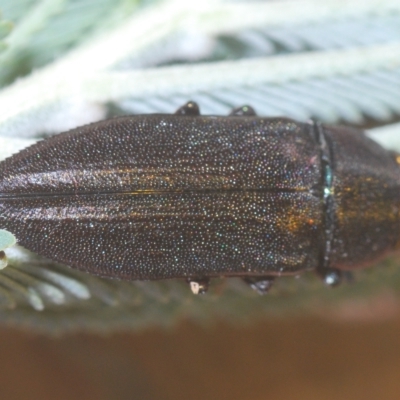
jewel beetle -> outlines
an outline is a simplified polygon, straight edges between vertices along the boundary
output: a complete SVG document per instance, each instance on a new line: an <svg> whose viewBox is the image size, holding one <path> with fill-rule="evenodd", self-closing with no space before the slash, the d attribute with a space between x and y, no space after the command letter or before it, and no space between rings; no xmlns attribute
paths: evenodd
<svg viewBox="0 0 400 400"><path fill-rule="evenodd" d="M77 269L101 276L129 280L187 279L195 293L205 292L211 277L241 277L260 293L266 293L276 276L297 274L309 270L316 271L329 286L339 284L342 271L363 267L400 247L400 156L384 149L356 129L325 126L314 122L304 123L285 118L264 118L256 116L252 108L247 106L236 109L228 116L201 116L196 102L189 102L173 114L154 114L119 117L83 126L36 143L0 163L0 227L15 235L20 245L39 254Z"/></svg>

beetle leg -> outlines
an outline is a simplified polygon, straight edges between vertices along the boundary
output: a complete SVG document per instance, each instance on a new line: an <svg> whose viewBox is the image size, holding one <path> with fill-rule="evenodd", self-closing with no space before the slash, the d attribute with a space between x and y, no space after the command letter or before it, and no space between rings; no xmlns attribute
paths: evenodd
<svg viewBox="0 0 400 400"><path fill-rule="evenodd" d="M5 253L3 252L5 251L0 251L0 270L6 267L7 265L7 258Z"/></svg>
<svg viewBox="0 0 400 400"><path fill-rule="evenodd" d="M255 116L257 115L254 109L250 106L245 105L237 108L235 108L230 112L229 116Z"/></svg>
<svg viewBox="0 0 400 400"><path fill-rule="evenodd" d="M275 277L271 276L264 276L260 277L246 277L242 278L244 282L248 284L251 288L257 292L258 294L263 295L267 294L269 290L273 284Z"/></svg>
<svg viewBox="0 0 400 400"><path fill-rule="evenodd" d="M189 283L192 293L197 295L198 294L204 294L208 291L210 280L210 278L206 277L202 277L198 278L188 278L187 281Z"/></svg>
<svg viewBox="0 0 400 400"><path fill-rule="evenodd" d="M200 111L199 107L197 103L192 101L190 101L178 109L178 110L174 113L178 115L193 116L198 116L200 115Z"/></svg>
<svg viewBox="0 0 400 400"><path fill-rule="evenodd" d="M333 287L337 286L341 283L342 279L342 273L340 270L332 268L326 267L322 267L324 268L317 268L316 271L317 275L322 279L327 286Z"/></svg>

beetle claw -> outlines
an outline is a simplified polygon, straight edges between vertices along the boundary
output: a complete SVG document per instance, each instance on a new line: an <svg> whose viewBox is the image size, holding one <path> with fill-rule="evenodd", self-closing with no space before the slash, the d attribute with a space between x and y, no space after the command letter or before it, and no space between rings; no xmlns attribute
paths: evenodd
<svg viewBox="0 0 400 400"><path fill-rule="evenodd" d="M350 271L344 271L342 272L343 278L343 280L347 283L351 284L355 282L354 274Z"/></svg>

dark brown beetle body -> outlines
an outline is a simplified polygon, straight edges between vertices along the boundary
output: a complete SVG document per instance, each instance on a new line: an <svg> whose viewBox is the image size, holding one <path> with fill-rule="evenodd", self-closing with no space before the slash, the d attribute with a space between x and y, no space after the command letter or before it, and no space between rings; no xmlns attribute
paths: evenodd
<svg viewBox="0 0 400 400"><path fill-rule="evenodd" d="M316 269L331 283L337 283L339 270L356 268L372 262L387 252L399 247L400 170L399 159L356 130L332 128L310 123L299 123L288 119L255 117L250 107L237 110L229 117L199 116L194 103L189 103L173 115L148 115L121 117L81 127L40 142L0 163L0 227L13 233L21 245L35 252L78 269L98 275L130 280L180 278L199 280L217 276L241 276L253 282L267 282L275 276Z"/></svg>

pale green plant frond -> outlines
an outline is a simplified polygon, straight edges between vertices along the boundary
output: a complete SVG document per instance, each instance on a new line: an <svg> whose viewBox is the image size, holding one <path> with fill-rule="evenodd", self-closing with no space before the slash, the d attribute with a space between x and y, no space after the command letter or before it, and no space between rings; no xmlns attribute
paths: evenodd
<svg viewBox="0 0 400 400"><path fill-rule="evenodd" d="M314 1L289 3L291 12L282 14L282 3L219 4L213 5L206 4L197 12L179 7L172 1L135 13L110 32L87 41L63 58L6 88L0 94L0 134L12 136L36 136L42 133L53 133L104 117L107 111L104 106L112 103L126 112L170 112L188 98L198 99L204 112L216 114L225 112L233 105L251 101L261 115L284 114L302 119L314 116L326 122L344 121L359 123L366 117L385 121L398 112L398 71L400 55L400 33L393 22L387 32L381 27L389 20L400 20L400 9L388 0L379 4L372 2L338 10L333 1L316 5ZM263 24L269 27L269 32L287 30L286 37L296 38L302 45L296 49L289 46L282 52L282 45L277 46L275 52L266 57L249 57L238 60L233 47L229 51L234 60L218 62L218 42L223 32L233 38L249 30L252 22L257 29ZM315 43L322 37L320 45L312 49L302 33L307 24ZM336 29L329 29L330 24L338 25L340 18L353 19L342 26L349 27L340 34L334 35ZM369 34L363 36L364 41L360 46L360 23ZM296 29L286 29L288 23L295 24ZM178 58L180 64L171 66L164 63L176 63ZM347 46L337 44L345 42L348 35ZM312 7L314 12L304 13ZM257 17L250 20L249 14ZM210 20L215 22L211 29ZM322 95L326 101L320 101Z"/></svg>
<svg viewBox="0 0 400 400"><path fill-rule="evenodd" d="M2 0L0 7L6 17L14 23L15 28L8 40L9 45L7 49L0 57L0 86L7 84L19 76L28 74L29 72L50 62L75 46L79 45L96 33L103 32L124 20L129 13L140 4L140 0L42 0L38 1L24 0Z"/></svg>
<svg viewBox="0 0 400 400"><path fill-rule="evenodd" d="M0 8L0 56L1 58L1 53L5 51L7 48L7 41L5 40L8 35L9 35L13 28L13 24L9 21L5 20L2 16Z"/></svg>

